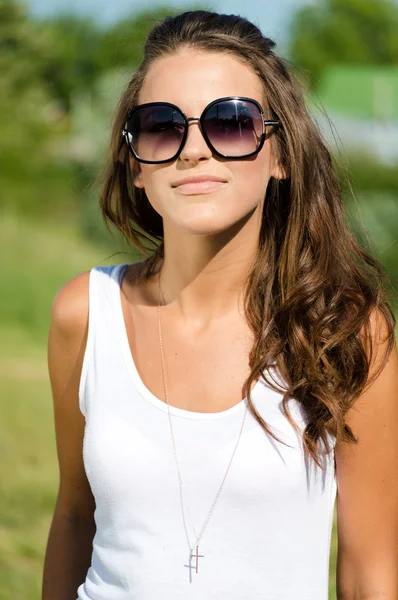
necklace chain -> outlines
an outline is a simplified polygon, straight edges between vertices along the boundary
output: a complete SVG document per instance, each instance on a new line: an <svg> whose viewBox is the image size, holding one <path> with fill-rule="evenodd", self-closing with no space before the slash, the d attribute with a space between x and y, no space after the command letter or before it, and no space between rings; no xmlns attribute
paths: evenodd
<svg viewBox="0 0 398 600"><path fill-rule="evenodd" d="M168 409L169 421L175 458L178 472L181 496L181 500L183 501L182 494L182 489L184 485L182 480L180 468L177 455L169 405L168 400L168 394L167 387L164 364L163 345L162 334L160 320L160 298L161 294L160 285L160 273L159 271L158 300L157 310L158 316L158 326L161 357L163 378L165 391L165 396ZM240 440L247 412L247 404L246 407L238 439L230 460L225 474L215 499L199 535L197 536L193 523L191 514L187 505L187 508L191 521L192 526L197 540L191 550L192 551L196 544L198 550L199 542L206 528L214 509L222 489L238 445ZM186 530L187 537L189 543L189 537ZM186 531L185 521L184 519L184 525Z"/></svg>

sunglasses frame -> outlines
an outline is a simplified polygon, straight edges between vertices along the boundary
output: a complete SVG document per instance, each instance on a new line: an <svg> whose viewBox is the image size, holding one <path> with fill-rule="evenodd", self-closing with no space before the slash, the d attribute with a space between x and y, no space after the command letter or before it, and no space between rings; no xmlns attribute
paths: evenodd
<svg viewBox="0 0 398 600"><path fill-rule="evenodd" d="M176 105L168 102L151 102L138 105L131 110L127 115L124 128L122 130L122 134L133 157L139 162L149 164L161 164L171 162L178 158L184 147L188 134L188 126L190 121L199 121L199 126L202 134L209 148L219 157L230 159L240 159L250 157L260 152L264 144L266 137L266 126L273 126L277 127L281 124L279 120L268 120L264 118L264 112L262 107L259 102L251 98L239 96L229 96L216 99L209 103L204 109L200 117L187 117L183 111ZM217 151L211 142L207 134L203 125L205 113L214 105L221 102L231 100L240 100L254 104L258 109L262 117L263 125L263 130L259 144L255 151L247 154L236 156L225 155ZM158 161L150 161L142 159L135 152L129 140L127 126L129 120L135 111L141 108L156 105L169 106L175 109L183 116L185 128L181 142L177 152L169 159Z"/></svg>

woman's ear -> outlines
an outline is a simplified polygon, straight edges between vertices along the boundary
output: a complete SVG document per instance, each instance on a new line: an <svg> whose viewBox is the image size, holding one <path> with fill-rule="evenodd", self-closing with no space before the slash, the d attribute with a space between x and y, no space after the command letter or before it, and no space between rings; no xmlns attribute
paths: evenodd
<svg viewBox="0 0 398 600"><path fill-rule="evenodd" d="M287 178L286 170L284 168L279 162L275 162L271 171L271 176L276 179L279 180L283 180Z"/></svg>
<svg viewBox="0 0 398 600"><path fill-rule="evenodd" d="M138 173L133 174L132 182L134 186L140 188L144 188L144 185L142 181L142 174L140 170Z"/></svg>
<svg viewBox="0 0 398 600"><path fill-rule="evenodd" d="M142 179L142 173L137 162L131 156L130 158L130 163L132 178L132 182L134 186L140 188L144 188L144 185Z"/></svg>

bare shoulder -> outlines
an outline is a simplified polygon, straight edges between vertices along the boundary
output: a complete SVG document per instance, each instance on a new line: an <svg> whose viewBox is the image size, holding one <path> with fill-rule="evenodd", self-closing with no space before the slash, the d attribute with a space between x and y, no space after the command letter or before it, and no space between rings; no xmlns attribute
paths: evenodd
<svg viewBox="0 0 398 600"><path fill-rule="evenodd" d="M56 509L62 515L92 518L94 502L85 472L82 457L82 449L85 421L79 406L79 386L88 333L89 289L89 281L90 271L86 271L66 282L57 292L52 303L50 325L48 337L48 366L54 410L55 431L60 475L60 486Z"/></svg>
<svg viewBox="0 0 398 600"><path fill-rule="evenodd" d="M51 314L51 325L57 328L60 334L68 336L79 334L84 329L88 322L89 290L89 283L90 271L86 271L79 274L68 281L58 290L53 300Z"/></svg>

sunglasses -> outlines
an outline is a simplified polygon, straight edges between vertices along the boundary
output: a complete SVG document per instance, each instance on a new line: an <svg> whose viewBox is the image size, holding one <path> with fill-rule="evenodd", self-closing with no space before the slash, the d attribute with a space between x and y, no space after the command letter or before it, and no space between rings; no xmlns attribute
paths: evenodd
<svg viewBox="0 0 398 600"><path fill-rule="evenodd" d="M122 133L130 151L136 160L143 163L158 164L173 161L180 155L187 138L189 121L199 121L199 127L208 146L218 157L239 159L252 156L261 151L266 138L266 127L270 126L275 127L280 125L280 121L266 120L261 106L256 100L244 97L232 96L214 100L205 107L200 117L188 117L176 105L166 102L154 102L138 105L128 113Z"/></svg>

